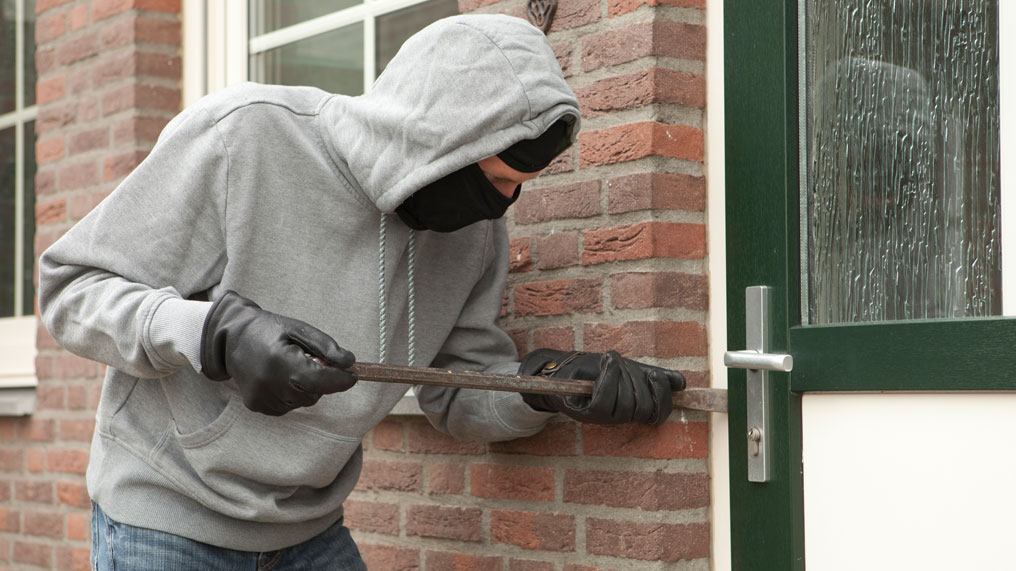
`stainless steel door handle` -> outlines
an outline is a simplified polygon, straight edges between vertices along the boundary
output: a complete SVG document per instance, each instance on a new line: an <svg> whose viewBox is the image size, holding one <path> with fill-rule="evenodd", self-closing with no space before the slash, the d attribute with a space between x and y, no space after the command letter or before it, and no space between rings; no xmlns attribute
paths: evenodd
<svg viewBox="0 0 1016 571"><path fill-rule="evenodd" d="M742 351L727 351L724 355L724 365L731 368L738 368L764 370L770 371L789 372L793 369L793 357L788 354L779 354L763 353L756 351L744 350Z"/></svg>
<svg viewBox="0 0 1016 571"><path fill-rule="evenodd" d="M794 367L792 355L767 353L769 349L770 327L768 311L769 288L765 286L746 287L746 349L741 351L729 351L724 353L724 364L728 367L747 369L746 384L748 477L749 482L767 482L770 478L770 456L769 371L788 372Z"/></svg>

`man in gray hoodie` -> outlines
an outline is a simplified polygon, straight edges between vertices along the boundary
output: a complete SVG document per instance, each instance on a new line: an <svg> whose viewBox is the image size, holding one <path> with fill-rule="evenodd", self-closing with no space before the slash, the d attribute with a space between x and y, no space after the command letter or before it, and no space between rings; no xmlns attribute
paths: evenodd
<svg viewBox="0 0 1016 571"><path fill-rule="evenodd" d="M86 476L93 507L93 564L99 569L361 569L364 565L342 521L342 504L360 475L363 435L383 419L407 391L404 385L356 382L354 360L595 379L592 398L565 398L436 387L417 387L418 403L436 429L459 438L498 441L536 434L556 411L586 423L663 422L671 411L670 392L685 387L681 374L634 363L617 355L537 350L518 361L514 345L497 324L508 268L508 238L502 216L526 182L573 142L579 127L579 107L543 34L523 20L504 16L459 16L439 21L409 39L366 96L346 97L307 88L244 84L201 99L170 122L149 155L105 201L44 253L40 261L39 303L45 326L66 349L108 365Z"/></svg>

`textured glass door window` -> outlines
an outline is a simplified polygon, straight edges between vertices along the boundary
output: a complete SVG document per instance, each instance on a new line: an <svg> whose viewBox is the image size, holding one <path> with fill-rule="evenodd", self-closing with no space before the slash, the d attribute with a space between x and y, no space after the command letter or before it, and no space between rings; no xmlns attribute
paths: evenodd
<svg viewBox="0 0 1016 571"><path fill-rule="evenodd" d="M802 309L808 323L835 323L1001 315L1001 290L998 0L802 0L804 41L802 116Z"/></svg>
<svg viewBox="0 0 1016 571"><path fill-rule="evenodd" d="M251 59L250 76L253 81L270 84L315 86L331 93L350 95L360 95L364 89L364 24L360 22L253 55Z"/></svg>

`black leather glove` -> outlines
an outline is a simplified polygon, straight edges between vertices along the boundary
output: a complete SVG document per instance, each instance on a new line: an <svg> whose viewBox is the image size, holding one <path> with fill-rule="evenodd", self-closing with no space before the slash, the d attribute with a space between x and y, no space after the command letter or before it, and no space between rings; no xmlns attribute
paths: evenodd
<svg viewBox="0 0 1016 571"><path fill-rule="evenodd" d="M671 392L685 389L685 377L680 373L622 358L615 350L604 354L573 351L569 352L547 349L537 349L524 356L518 374L594 380L593 394L587 397L522 394L524 401L536 410L560 412L578 421L597 424L615 424L633 422L648 424L662 424L672 411Z"/></svg>
<svg viewBox="0 0 1016 571"><path fill-rule="evenodd" d="M203 374L216 382L234 378L246 406L253 411L275 416L284 414L294 409L314 405L322 395L348 390L357 382L356 372L345 370L355 363L354 355L341 347L325 333L304 322L265 311L252 301L228 290L211 308L205 320L202 334L200 359Z"/></svg>

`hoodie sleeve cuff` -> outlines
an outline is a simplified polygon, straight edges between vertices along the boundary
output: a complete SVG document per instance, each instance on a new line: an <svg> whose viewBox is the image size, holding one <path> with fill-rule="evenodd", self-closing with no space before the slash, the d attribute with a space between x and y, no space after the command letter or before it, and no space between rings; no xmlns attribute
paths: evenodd
<svg viewBox="0 0 1016 571"><path fill-rule="evenodd" d="M200 355L200 346L205 318L212 305L212 302L192 301L171 297L159 304L151 319L148 332L151 348L154 352L153 360L161 360L169 369L189 365L197 372L201 372Z"/></svg>

